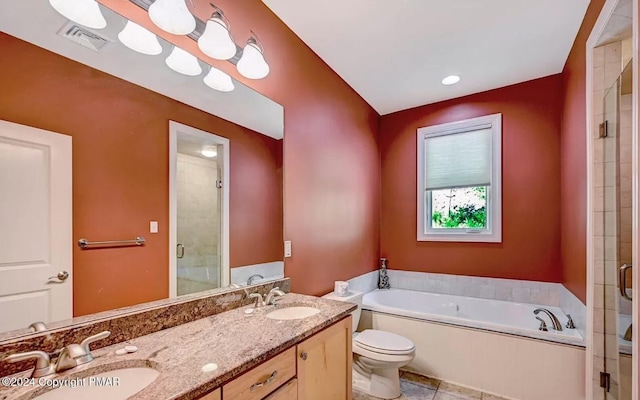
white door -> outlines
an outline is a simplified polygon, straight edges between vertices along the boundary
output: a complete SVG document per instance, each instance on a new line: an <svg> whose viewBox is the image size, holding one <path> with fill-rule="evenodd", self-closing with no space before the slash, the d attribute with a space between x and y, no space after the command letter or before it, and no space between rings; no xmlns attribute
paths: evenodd
<svg viewBox="0 0 640 400"><path fill-rule="evenodd" d="M32 322L41 321L45 323L72 317L72 138L68 136L0 120L0 332L28 327ZM64 279L65 270L69 277Z"/></svg>

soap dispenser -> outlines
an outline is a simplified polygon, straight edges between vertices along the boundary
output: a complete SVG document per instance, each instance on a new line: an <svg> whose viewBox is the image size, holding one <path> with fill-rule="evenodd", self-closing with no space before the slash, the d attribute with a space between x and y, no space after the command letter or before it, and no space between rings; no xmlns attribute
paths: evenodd
<svg viewBox="0 0 640 400"><path fill-rule="evenodd" d="M390 289L389 279L387 271L387 259L385 258L381 258L380 261L379 279L378 288L381 289Z"/></svg>

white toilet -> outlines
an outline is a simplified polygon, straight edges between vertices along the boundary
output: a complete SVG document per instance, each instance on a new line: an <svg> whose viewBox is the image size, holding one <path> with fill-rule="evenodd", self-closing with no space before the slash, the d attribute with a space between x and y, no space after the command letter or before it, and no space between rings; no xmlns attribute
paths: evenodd
<svg viewBox="0 0 640 400"><path fill-rule="evenodd" d="M353 388L359 391L375 397L386 399L393 399L400 396L399 368L411 362L415 355L415 345L411 340L399 335L379 330L367 329L360 333L356 332L361 313L363 293L350 291L347 297L340 297L332 293L326 294L323 298L339 301L351 302L357 304L358 308L352 312L353 324L353 340L352 344L353 356Z"/></svg>

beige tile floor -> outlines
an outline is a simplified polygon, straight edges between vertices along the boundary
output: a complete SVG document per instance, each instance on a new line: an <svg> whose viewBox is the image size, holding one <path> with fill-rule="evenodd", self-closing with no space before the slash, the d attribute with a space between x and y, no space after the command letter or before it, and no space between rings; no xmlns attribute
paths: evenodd
<svg viewBox="0 0 640 400"><path fill-rule="evenodd" d="M503 400L502 398L477 391L457 386L434 379L418 375L408 372L401 372L400 382L402 395L398 400ZM376 400L377 398L358 392L354 390L353 396L353 400Z"/></svg>

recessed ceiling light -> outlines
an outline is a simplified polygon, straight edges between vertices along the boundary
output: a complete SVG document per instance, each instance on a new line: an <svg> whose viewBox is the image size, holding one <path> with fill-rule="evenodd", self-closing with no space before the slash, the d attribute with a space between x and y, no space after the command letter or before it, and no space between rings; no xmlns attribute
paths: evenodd
<svg viewBox="0 0 640 400"><path fill-rule="evenodd" d="M455 84L459 82L461 78L457 75L451 75L446 77L442 80L442 84L445 85L451 85Z"/></svg>
<svg viewBox="0 0 640 400"><path fill-rule="evenodd" d="M213 158L217 156L217 149L212 147L208 148L206 148L201 151L201 154L206 157L211 158Z"/></svg>

